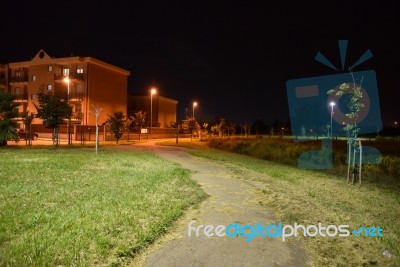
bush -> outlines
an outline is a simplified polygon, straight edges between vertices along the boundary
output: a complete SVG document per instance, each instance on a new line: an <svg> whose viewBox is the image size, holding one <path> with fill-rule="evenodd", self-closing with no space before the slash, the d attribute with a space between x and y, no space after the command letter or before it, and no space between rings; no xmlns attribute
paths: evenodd
<svg viewBox="0 0 400 267"><path fill-rule="evenodd" d="M292 140L278 139L246 139L234 138L224 139L214 138L207 143L211 147L236 153L250 156L266 160L297 166L299 157L303 152L313 150L321 150L321 141L296 142ZM363 180L368 181L382 183L397 183L400 176L400 157L389 155L384 155L379 165L363 165ZM344 175L347 175L347 166L346 159L347 159L345 142L340 143L334 143L333 162L334 168L328 172ZM314 158L315 162L319 162L319 158ZM382 146L382 142L376 145Z"/></svg>

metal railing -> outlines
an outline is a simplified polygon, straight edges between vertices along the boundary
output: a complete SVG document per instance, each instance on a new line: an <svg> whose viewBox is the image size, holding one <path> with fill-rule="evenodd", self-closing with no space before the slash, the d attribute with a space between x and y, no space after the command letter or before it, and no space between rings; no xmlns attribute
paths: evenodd
<svg viewBox="0 0 400 267"><path fill-rule="evenodd" d="M15 76L11 77L10 82L27 82L29 81L29 77L27 75L24 75L20 76Z"/></svg>
<svg viewBox="0 0 400 267"><path fill-rule="evenodd" d="M74 80L84 81L84 74L82 73L70 72L69 75L59 74L55 74L54 77L55 80L62 80L66 78L67 77L69 77L69 79Z"/></svg>
<svg viewBox="0 0 400 267"><path fill-rule="evenodd" d="M26 93L19 93L17 94L13 94L14 98L14 100L28 100L28 94Z"/></svg>

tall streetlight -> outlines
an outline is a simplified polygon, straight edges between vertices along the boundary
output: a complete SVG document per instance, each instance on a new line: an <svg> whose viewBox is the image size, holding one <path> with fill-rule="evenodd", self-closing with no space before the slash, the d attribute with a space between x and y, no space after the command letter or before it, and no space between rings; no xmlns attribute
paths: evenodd
<svg viewBox="0 0 400 267"><path fill-rule="evenodd" d="M151 106L151 116L150 121L151 119L150 124L150 139L152 136L152 126L153 122L152 113L153 109L152 111L152 101L153 95L157 93L157 92L156 88L152 88L150 92Z"/></svg>
<svg viewBox="0 0 400 267"><path fill-rule="evenodd" d="M69 105L70 89L70 80L69 76L68 76L64 78L64 82L67 83L67 102ZM69 146L72 142L71 143L70 133L70 118L68 118L67 127L68 144Z"/></svg>
<svg viewBox="0 0 400 267"><path fill-rule="evenodd" d="M193 119L195 119L195 111L194 113L195 107L199 104L197 102L193 102L193 112L192 116L193 114Z"/></svg>
<svg viewBox="0 0 400 267"><path fill-rule="evenodd" d="M331 140L333 137L333 133L332 135L333 131L332 132L333 128L332 130L333 115L333 109L335 105L335 102L331 101L333 102L330 102L331 110L331 115L330 130L331 133L330 134Z"/></svg>

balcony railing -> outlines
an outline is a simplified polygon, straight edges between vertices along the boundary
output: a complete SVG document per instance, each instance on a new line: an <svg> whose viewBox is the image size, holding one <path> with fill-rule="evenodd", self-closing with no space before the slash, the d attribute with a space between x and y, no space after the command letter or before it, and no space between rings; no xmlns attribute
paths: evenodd
<svg viewBox="0 0 400 267"><path fill-rule="evenodd" d="M26 75L22 75L24 76L15 76L11 77L10 82L14 83L19 82L27 82L29 81L29 77Z"/></svg>
<svg viewBox="0 0 400 267"><path fill-rule="evenodd" d="M74 80L84 81L84 74L82 73L70 72L69 75L65 76L64 74L55 74L55 78L53 79L58 80L62 80L66 78L67 77L69 77L69 79Z"/></svg>
<svg viewBox="0 0 400 267"><path fill-rule="evenodd" d="M26 93L19 93L17 94L13 94L14 98L14 100L28 100L28 94Z"/></svg>
<svg viewBox="0 0 400 267"><path fill-rule="evenodd" d="M81 121L83 118L83 113L81 112L73 112L71 118L73 120L77 121Z"/></svg>

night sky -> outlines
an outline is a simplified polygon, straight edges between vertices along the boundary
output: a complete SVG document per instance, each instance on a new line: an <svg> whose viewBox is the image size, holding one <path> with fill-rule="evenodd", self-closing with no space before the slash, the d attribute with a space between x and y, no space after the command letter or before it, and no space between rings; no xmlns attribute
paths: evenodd
<svg viewBox="0 0 400 267"><path fill-rule="evenodd" d="M157 87L161 95L179 100L178 117L183 119L186 107L191 115L191 103L195 100L199 102L195 116L210 119L222 115L237 123L251 123L256 119L271 123L277 119L283 122L289 119L286 92L286 81L290 79L333 74L337 73L313 59L319 50L336 65L340 66L338 39L348 39L347 63L354 63L367 49L371 49L374 57L354 70L376 70L383 121L387 126L400 119L398 81L400 58L399 54L400 12L395 8L372 8L364 9L345 7L319 9L300 6L291 9L274 8L253 4L248 1L231 1L223 3L218 1L118 1L97 1L92 4L69 1L56 1L51 6L35 1L28 3L11 1L1 7L1 22L0 63L30 60L41 48L53 57L78 56L90 56L131 71L132 75L129 79L129 91L136 93L148 92L152 84Z"/></svg>

